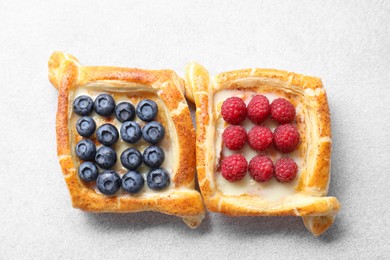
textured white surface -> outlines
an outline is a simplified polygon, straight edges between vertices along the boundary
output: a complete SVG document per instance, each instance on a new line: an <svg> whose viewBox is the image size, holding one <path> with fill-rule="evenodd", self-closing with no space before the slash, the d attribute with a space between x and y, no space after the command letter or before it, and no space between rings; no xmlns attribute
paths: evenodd
<svg viewBox="0 0 390 260"><path fill-rule="evenodd" d="M356 259L389 258L390 176L390 1L223 1L123 1L26 1L0 0L0 110L2 114L0 132L0 259L71 259L78 258L139 259L143 257L169 259L201 258L223 259L306 258L329 259ZM54 128L57 92L47 81L47 59L54 50L66 51L76 56L83 64L128 66L146 68L171 68L183 75L185 64L193 59L200 62L213 73L254 66L283 69L322 77L328 93L333 125L334 145L330 194L338 197L343 207L334 225L321 238L314 238L305 228L300 218L232 218L210 213L198 230L190 230L177 218L154 213L92 215L72 208L57 160Z"/></svg>

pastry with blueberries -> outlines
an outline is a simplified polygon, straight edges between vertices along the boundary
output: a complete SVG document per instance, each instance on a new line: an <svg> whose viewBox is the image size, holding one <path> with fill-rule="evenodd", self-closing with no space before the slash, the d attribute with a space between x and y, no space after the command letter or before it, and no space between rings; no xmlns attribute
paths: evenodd
<svg viewBox="0 0 390 260"><path fill-rule="evenodd" d="M184 82L176 73L170 70L147 70L127 68L95 66L83 66L72 55L56 52L49 59L49 80L59 90L57 119L56 124L58 157L71 197L73 207L89 212L101 212L124 213L146 211L155 211L179 217L191 228L199 226L204 217L205 212L201 194L194 188L194 175L196 167L195 156L195 133L188 106L183 94Z"/></svg>

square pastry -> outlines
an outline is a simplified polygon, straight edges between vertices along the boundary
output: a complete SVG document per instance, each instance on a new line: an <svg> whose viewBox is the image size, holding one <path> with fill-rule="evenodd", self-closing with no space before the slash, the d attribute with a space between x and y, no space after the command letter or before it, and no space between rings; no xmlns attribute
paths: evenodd
<svg viewBox="0 0 390 260"><path fill-rule="evenodd" d="M74 56L56 51L49 59L49 80L59 90L56 126L58 157L70 194L73 206L82 210L92 212L123 212L156 211L181 217L188 226L194 228L200 224L205 214L201 194L194 189L195 157L195 133L190 114L184 95L184 81L171 70L146 70L126 68L94 66L82 66Z"/></svg>
<svg viewBox="0 0 390 260"><path fill-rule="evenodd" d="M190 63L186 71L186 97L196 104L196 153L198 180L205 204L208 210L234 216L284 216L289 215L302 217L305 225L314 235L319 235L331 226L340 207L338 200L334 197L326 197L330 180L331 150L331 135L330 118L326 94L320 79L289 72L270 69L246 69L222 73L213 78L209 76L208 71L199 64Z"/></svg>

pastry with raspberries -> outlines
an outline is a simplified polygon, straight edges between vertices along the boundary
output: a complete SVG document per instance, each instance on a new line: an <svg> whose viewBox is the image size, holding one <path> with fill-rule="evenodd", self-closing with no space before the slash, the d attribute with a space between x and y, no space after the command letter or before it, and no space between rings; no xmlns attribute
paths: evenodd
<svg viewBox="0 0 390 260"><path fill-rule="evenodd" d="M239 150L243 148L247 140L247 134L245 128L241 126L233 125L229 125L224 131L222 135L222 138L224 143L226 147L232 150Z"/></svg>

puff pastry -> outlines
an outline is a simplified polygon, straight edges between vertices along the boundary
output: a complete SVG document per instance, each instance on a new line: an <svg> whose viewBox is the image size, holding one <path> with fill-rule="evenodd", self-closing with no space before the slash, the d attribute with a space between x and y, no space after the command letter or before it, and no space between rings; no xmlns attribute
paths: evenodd
<svg viewBox="0 0 390 260"><path fill-rule="evenodd" d="M326 197L330 179L331 133L330 118L326 94L320 79L289 72L271 69L247 69L221 73L214 78L210 78L208 71L199 64L192 63L187 66L186 73L186 97L196 105L196 149L197 171L199 184L207 210L233 216L284 216L289 215L302 217L305 225L314 235L320 235L333 224L336 215L341 207L336 197ZM298 126L302 141L296 154L301 160L299 174L294 183L282 187L276 181L265 185L253 185L248 181L243 181L239 184L231 184L220 178L219 167L221 148L221 131L224 127L221 123L220 115L221 101L233 95L244 95L249 92L265 94L284 97L294 103L297 109Z"/></svg>
<svg viewBox="0 0 390 260"><path fill-rule="evenodd" d="M49 80L59 90L57 115L56 124L58 155L63 174L69 190L73 206L82 210L92 212L116 212L120 213L146 211L156 211L181 217L188 226L194 228L198 226L204 217L204 207L200 193L194 189L195 158L195 132L191 121L190 112L183 94L184 90L184 81L171 70L145 70L130 68L82 66L74 56L56 51L49 59ZM125 99L136 102L141 98L148 98L154 100L159 106L160 118L164 123L167 132L163 146L170 151L165 154L165 161L169 163L171 171L171 180L170 185L166 190L157 192L147 189L139 195L134 196L120 192L114 196L107 196L97 192L93 185L86 184L78 178L77 169L81 162L74 153L75 143L81 139L75 129L75 116L71 105L76 96L86 92L93 96L102 93L108 93L116 99ZM122 144L116 144L116 149L123 149ZM104 120L97 120L97 125L104 123ZM117 165L118 171L125 170Z"/></svg>

